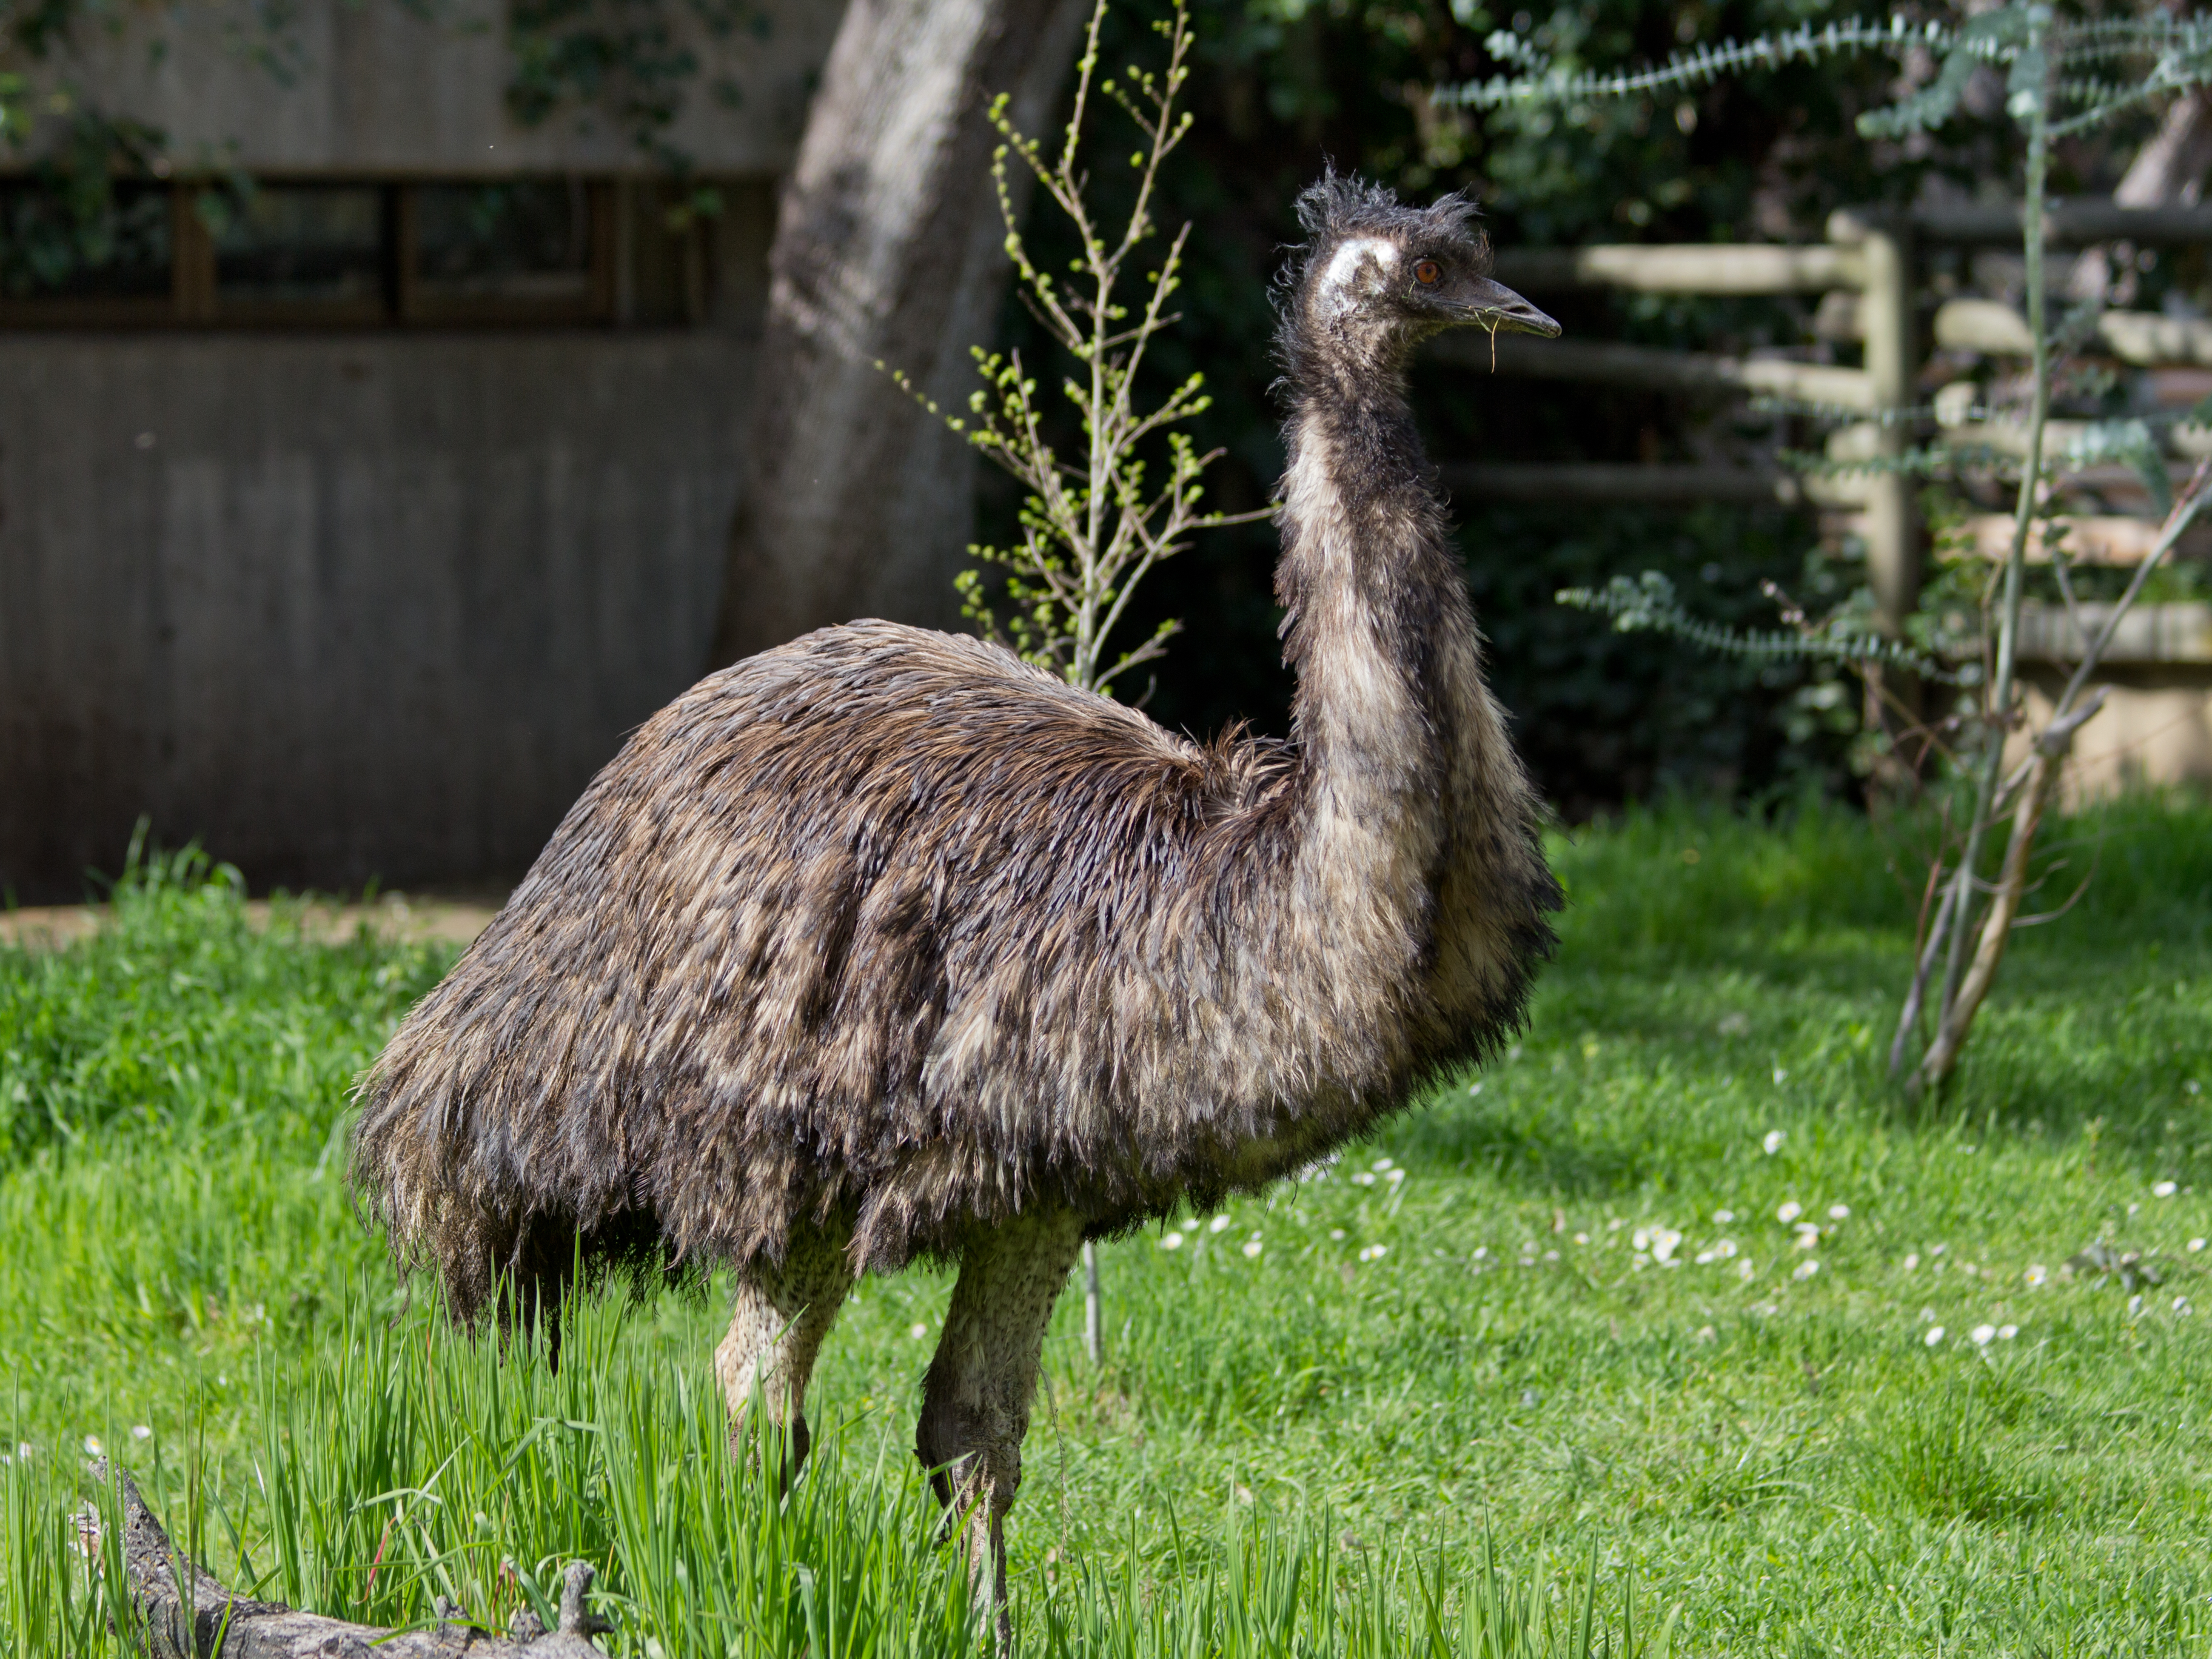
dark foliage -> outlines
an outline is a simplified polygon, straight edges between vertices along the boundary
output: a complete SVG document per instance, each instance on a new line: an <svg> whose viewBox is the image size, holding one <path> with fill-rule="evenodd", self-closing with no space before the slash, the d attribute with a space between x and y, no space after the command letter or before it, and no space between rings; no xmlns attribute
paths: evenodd
<svg viewBox="0 0 2212 1659"><path fill-rule="evenodd" d="M1499 247L1604 240L1818 240L1832 208L2010 174L2007 123L1976 120L1909 145L1869 144L1851 132L1854 115L1891 97L1900 66L1879 58L1722 82L1695 95L1483 116L1431 106L1427 88L1504 71L1482 43L1501 27L1530 36L1559 62L1609 67L1662 60L1680 42L1749 34L1844 9L1759 0L1711 4L1592 0L1532 15L1441 0L1200 0L1206 52L1192 100L1200 125L1167 181L1163 225L1194 222L1181 335L1153 347L1162 380L1202 368L1215 403L1196 435L1228 451L1212 504L1242 510L1266 501L1281 465L1267 283L1296 234L1291 199L1329 161L1419 199L1460 187L1479 198ZM1761 580L1844 598L1857 573L1814 559L1815 526L1778 509L1536 508L1455 501L1480 618L1494 647L1492 681L1512 711L1531 770L1557 806L1576 817L1667 787L1716 787L1753 798L1818 785L1848 792L1849 708L1816 670L1709 659L1553 605L1558 587L1662 569L1714 621L1774 626ZM1690 460L1763 435L1765 418L1652 393L1498 379L1425 368L1415 404L1434 460ZM1148 707L1165 725L1205 734L1240 716L1279 732L1287 720L1290 681L1276 663L1273 533L1264 526L1214 534L1150 580L1131 633L1173 615L1193 627L1161 667ZM1724 350L1804 341L1811 301L1540 295L1572 337ZM1111 14L1108 65L1145 57L1150 44L1145 0ZM994 483L986 516L1009 520L1015 502ZM2083 153L2068 187L2087 184L2103 156ZM1018 313L1008 330L1036 357L1037 337ZM1810 447L1819 434L1802 423L1787 438Z"/></svg>

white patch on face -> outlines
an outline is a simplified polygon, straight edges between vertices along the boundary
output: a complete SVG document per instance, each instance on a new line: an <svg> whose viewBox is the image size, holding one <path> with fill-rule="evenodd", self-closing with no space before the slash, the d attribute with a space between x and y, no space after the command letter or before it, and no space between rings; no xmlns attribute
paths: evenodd
<svg viewBox="0 0 2212 1659"><path fill-rule="evenodd" d="M1370 258L1386 271L1395 270L1401 256L1395 245L1379 238L1352 238L1340 246L1322 276L1321 288L1328 310L1342 309L1352 299L1351 291L1364 263Z"/></svg>

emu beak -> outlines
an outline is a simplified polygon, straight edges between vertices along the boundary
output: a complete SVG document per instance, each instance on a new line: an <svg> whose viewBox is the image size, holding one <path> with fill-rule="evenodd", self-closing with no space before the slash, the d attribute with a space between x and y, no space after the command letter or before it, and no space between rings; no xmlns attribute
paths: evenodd
<svg viewBox="0 0 2212 1659"><path fill-rule="evenodd" d="M1467 307L1468 323L1494 332L1518 332L1557 338L1563 331L1559 324L1515 291L1491 279L1484 278L1473 282L1471 299Z"/></svg>

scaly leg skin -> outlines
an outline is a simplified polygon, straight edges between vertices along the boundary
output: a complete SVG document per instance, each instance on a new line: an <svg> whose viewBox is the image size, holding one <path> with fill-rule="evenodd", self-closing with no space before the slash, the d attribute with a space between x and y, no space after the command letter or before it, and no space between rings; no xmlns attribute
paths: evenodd
<svg viewBox="0 0 2212 1659"><path fill-rule="evenodd" d="M715 1352L715 1369L728 1409L732 1455L744 1455L746 1414L757 1389L771 1422L785 1435L787 1455L784 1478L787 1486L804 1462L811 1439L802 1411L805 1389L819 1351L854 1283L842 1232L809 1227L793 1231L781 1268L757 1267L739 1278L731 1328Z"/></svg>
<svg viewBox="0 0 2212 1659"><path fill-rule="evenodd" d="M1003 1523L1020 1480L1020 1452L1038 1376L1042 1344L1052 1308L1079 1250L1082 1223L1072 1212L1055 1210L1026 1214L1000 1228L978 1233L966 1244L940 1341L926 1377L915 1448L947 1512L945 1537L965 1527L972 1579L979 1598L990 1587L1000 1652L1011 1644L1011 1620L1007 1610Z"/></svg>

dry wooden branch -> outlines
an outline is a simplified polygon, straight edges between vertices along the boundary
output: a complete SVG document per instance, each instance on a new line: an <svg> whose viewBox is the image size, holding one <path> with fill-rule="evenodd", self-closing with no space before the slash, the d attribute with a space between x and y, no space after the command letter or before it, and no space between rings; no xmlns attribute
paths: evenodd
<svg viewBox="0 0 2212 1659"><path fill-rule="evenodd" d="M398 1633L234 1595L200 1566L185 1560L148 1508L131 1476L118 1468L111 1477L105 1460L93 1466L94 1479L104 1487L112 1480L120 1504L124 1532L122 1555L133 1611L153 1659L445 1659L465 1653L471 1659L604 1659L589 1635L609 1627L585 1609L593 1569L580 1560L568 1568L556 1632L546 1632L533 1613L520 1613L508 1635L502 1638L458 1622Z"/></svg>

